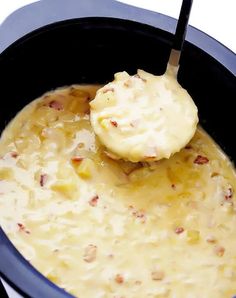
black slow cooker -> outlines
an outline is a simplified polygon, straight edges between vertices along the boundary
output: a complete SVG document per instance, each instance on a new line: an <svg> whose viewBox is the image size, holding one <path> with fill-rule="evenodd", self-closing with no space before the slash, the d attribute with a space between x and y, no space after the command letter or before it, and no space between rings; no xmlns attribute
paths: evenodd
<svg viewBox="0 0 236 298"><path fill-rule="evenodd" d="M108 0L99 0L73 1L49 0L39 2L26 7L13 14L0 28L0 52L0 78L1 90L0 129L3 130L6 124L28 103L45 92L57 87L79 83L105 83L112 80L114 73L123 70L133 73L140 68L155 74L160 74L164 73L172 44L176 21L169 17ZM178 79L181 85L186 88L198 106L201 124L230 157L232 161L236 161L235 122L236 82L236 57L234 53L210 37L194 28L189 27L180 64ZM6 281L25 297L42 298L62 298L73 297L52 283L44 277L27 262L15 248L0 228L0 275ZM11 43L26 32L30 32L13 43Z"/></svg>

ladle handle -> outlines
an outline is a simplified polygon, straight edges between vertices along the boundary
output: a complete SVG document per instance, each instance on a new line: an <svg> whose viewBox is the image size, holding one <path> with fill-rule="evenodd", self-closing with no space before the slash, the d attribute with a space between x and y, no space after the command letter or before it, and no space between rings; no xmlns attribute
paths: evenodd
<svg viewBox="0 0 236 298"><path fill-rule="evenodd" d="M176 29L173 44L172 49L169 60L169 63L174 66L178 66L181 53L181 52L185 38L189 19L190 14L193 1L194 0L183 0Z"/></svg>

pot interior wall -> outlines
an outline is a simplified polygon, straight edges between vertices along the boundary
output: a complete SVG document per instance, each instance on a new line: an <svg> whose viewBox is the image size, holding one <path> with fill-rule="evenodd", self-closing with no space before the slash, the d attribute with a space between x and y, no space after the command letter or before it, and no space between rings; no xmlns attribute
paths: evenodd
<svg viewBox="0 0 236 298"><path fill-rule="evenodd" d="M156 74L164 73L171 46L172 37L170 33L141 24L123 20L104 18L89 18L61 22L38 30L30 34L14 44L3 53L0 58L1 107L0 112L0 129L2 130L12 117L27 103L49 90L62 86L79 83L105 83L113 78L115 72L124 70L135 74L137 67ZM206 130L210 133L232 159L236 160L236 143L232 140L234 129L234 106L233 102L236 98L236 78L220 64L201 50L186 42L179 72L179 81L189 92L198 106L201 123Z"/></svg>

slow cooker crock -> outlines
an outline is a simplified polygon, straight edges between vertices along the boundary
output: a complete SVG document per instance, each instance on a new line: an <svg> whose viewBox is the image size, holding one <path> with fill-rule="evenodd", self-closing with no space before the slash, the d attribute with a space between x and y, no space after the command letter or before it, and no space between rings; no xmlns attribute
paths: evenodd
<svg viewBox="0 0 236 298"><path fill-rule="evenodd" d="M155 74L164 73L172 43L173 35L169 32L140 23L122 19L98 17L89 17L69 20L55 23L41 28L25 36L6 49L0 56L1 107L0 112L0 129L3 130L5 126L19 110L29 102L47 91L58 87L78 83L105 83L113 78L113 74L122 69L134 74L138 67ZM234 161L236 160L236 144L233 139L235 134L234 107L234 102L236 98L235 55L224 47L227 62L223 64L218 61L206 52L190 42L186 42L184 48L178 79L182 86L188 90L199 108L200 122L207 131ZM0 230L0 274L6 280L25 297L46 298L73 297L44 277L31 266L14 247L2 230ZM199 36L211 44L215 44L214 53L223 46L202 33L198 32Z"/></svg>

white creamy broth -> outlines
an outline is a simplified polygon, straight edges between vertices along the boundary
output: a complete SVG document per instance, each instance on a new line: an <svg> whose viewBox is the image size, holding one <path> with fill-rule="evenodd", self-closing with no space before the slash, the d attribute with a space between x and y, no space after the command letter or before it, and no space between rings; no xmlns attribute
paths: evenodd
<svg viewBox="0 0 236 298"><path fill-rule="evenodd" d="M99 86L73 86L48 93L25 107L5 129L0 141L0 224L10 239L27 260L43 274L55 283L77 297L94 298L158 298L162 297L177 298L227 298L236 294L236 221L235 198L236 178L235 171L229 160L209 136L199 127L190 143L183 149L168 159L150 163L133 163L113 159L95 137L89 121L89 103Z"/></svg>

